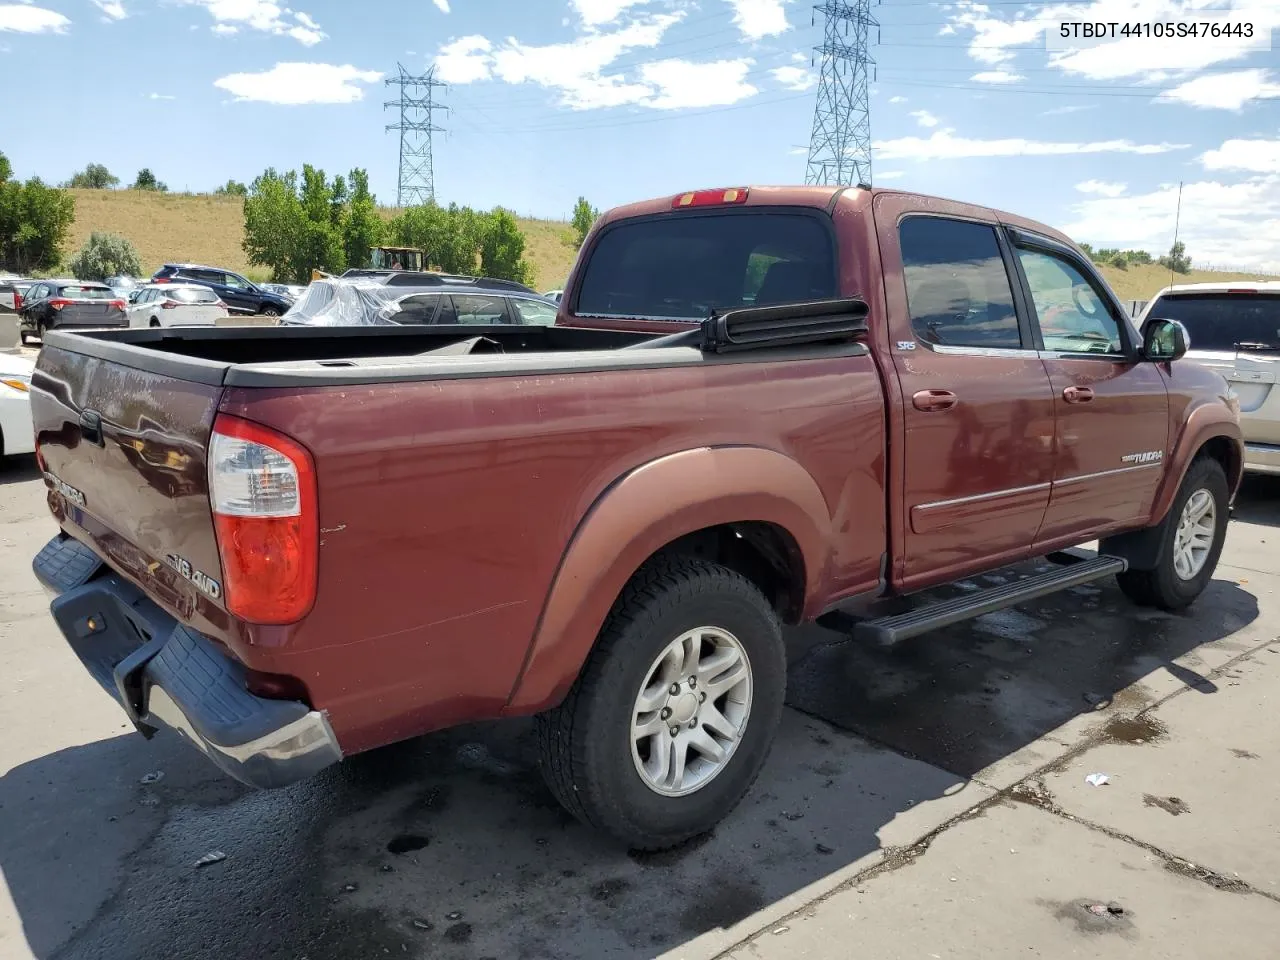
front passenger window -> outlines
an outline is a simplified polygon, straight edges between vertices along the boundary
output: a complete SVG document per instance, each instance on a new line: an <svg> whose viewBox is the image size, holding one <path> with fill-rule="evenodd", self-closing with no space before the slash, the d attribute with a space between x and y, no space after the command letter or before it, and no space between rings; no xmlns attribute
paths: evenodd
<svg viewBox="0 0 1280 960"><path fill-rule="evenodd" d="M1054 255L1027 249L1019 249L1018 253L1035 308L1046 350L1071 353L1123 354L1124 350L1118 324L1098 291L1070 262Z"/></svg>
<svg viewBox="0 0 1280 960"><path fill-rule="evenodd" d="M1017 349L1023 346L1013 302L1012 290L993 226L985 224L934 217L917 216L903 220L899 230L909 310L915 335L923 343L941 346Z"/></svg>

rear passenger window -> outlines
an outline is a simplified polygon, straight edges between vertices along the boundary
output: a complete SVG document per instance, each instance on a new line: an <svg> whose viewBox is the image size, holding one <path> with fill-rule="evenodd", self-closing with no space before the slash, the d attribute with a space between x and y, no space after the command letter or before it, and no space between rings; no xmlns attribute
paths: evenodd
<svg viewBox="0 0 1280 960"><path fill-rule="evenodd" d="M473 295L454 295L452 299L456 312L456 322L460 324L483 325L498 325L507 323L504 299L500 297Z"/></svg>
<svg viewBox="0 0 1280 960"><path fill-rule="evenodd" d="M1022 344L1010 284L993 226L935 217L910 217L901 223L900 238L910 315L916 337L926 344L988 348L1021 348Z"/></svg>
<svg viewBox="0 0 1280 960"><path fill-rule="evenodd" d="M542 325L547 326L554 325L557 311L552 305L535 301L516 298L512 302L518 312L520 323L528 325Z"/></svg>
<svg viewBox="0 0 1280 960"><path fill-rule="evenodd" d="M439 295L409 296L398 303L399 310L393 314L392 319L398 324L429 324L433 321L440 299Z"/></svg>

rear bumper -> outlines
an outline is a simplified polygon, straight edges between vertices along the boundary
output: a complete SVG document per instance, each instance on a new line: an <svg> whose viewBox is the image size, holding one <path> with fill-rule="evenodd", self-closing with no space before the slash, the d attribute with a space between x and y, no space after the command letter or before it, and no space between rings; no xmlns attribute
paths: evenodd
<svg viewBox="0 0 1280 960"><path fill-rule="evenodd" d="M1244 469L1249 472L1276 475L1280 475L1280 445L1246 442L1244 448Z"/></svg>
<svg viewBox="0 0 1280 960"><path fill-rule="evenodd" d="M304 778L342 759L342 753L325 714L296 701L262 699L246 691L244 666L223 653L212 641L182 625L131 584L110 572L91 550L74 539L59 534L43 548L32 563L38 580L54 598L50 610L62 633L89 673L122 707L137 729L149 739L161 725L174 729L234 779L259 788L280 787Z"/></svg>

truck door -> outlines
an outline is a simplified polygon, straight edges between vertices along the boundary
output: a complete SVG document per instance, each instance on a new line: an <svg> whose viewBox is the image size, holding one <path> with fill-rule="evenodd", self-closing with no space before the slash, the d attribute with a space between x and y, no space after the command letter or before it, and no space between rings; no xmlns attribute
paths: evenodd
<svg viewBox="0 0 1280 960"><path fill-rule="evenodd" d="M1036 319L1036 334L1053 391L1056 426L1056 453L1052 492L1043 525L1037 539L1037 551L1147 521L1162 474L1169 441L1169 402L1161 365L1140 361L1135 332L1097 273L1076 252L1052 240L1015 230L1010 232L1027 301Z"/></svg>
<svg viewBox="0 0 1280 960"><path fill-rule="evenodd" d="M904 424L900 523L902 551L895 579L901 588L914 589L1029 555L1049 501L1053 464L1054 406L1049 380L1033 341L1030 321L1015 283L1012 251L996 223L947 213L949 204L932 202L927 213L919 211L920 198L884 193L876 199L876 224L884 269L890 352L901 389Z"/></svg>

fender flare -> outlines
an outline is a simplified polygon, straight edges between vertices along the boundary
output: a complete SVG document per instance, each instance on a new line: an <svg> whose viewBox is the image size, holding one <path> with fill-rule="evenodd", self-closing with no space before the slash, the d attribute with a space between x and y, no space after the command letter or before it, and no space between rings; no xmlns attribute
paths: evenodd
<svg viewBox="0 0 1280 960"><path fill-rule="evenodd" d="M505 713L526 714L549 708L562 700L578 675L609 612L628 580L654 553L686 534L726 523L758 521L772 523L788 532L797 544L803 561L805 616L810 616L828 567L831 526L829 507L812 476L796 461L776 451L754 447L704 447L682 451L653 460L629 472L607 489L584 515L565 552L552 583L521 674L514 687Z"/></svg>
<svg viewBox="0 0 1280 960"><path fill-rule="evenodd" d="M1163 521L1197 453L1210 440L1221 437L1230 442L1234 450L1233 464L1228 470L1228 486L1233 495L1241 479L1243 467L1243 444L1242 433L1237 419L1225 404L1203 403L1192 410L1176 442L1171 458L1171 468L1167 470L1155 497L1150 521L1154 525Z"/></svg>

